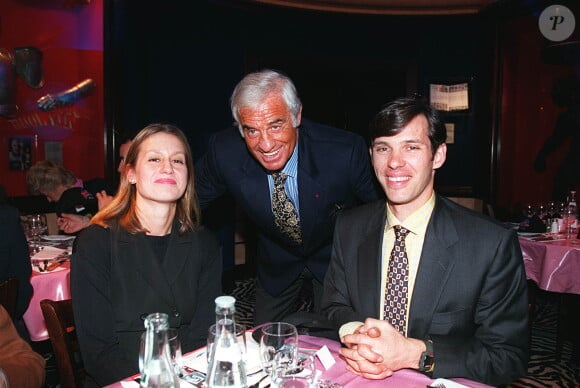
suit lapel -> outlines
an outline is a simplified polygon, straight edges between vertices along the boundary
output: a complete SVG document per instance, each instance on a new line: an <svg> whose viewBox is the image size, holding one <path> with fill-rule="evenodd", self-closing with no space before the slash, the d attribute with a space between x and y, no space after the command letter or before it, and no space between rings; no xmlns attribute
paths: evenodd
<svg viewBox="0 0 580 388"><path fill-rule="evenodd" d="M267 225L269 230L277 230L271 208L271 200L268 183L267 175L263 168L253 157L248 154L248 156L243 164L242 170L244 174L240 181L241 196L246 203L240 205L248 209L247 214L252 217L257 225Z"/></svg>
<svg viewBox="0 0 580 388"><path fill-rule="evenodd" d="M438 196L435 207L427 228L414 288L409 316L409 336L421 338L426 334L429 328L428 323L432 321L434 311L446 283L450 280L449 275L454 265L455 254L453 252L453 247L458 241L458 236L451 215Z"/></svg>
<svg viewBox="0 0 580 388"><path fill-rule="evenodd" d="M323 204L327 204L327 193L325 188L321 186L318 182L319 171L315 160L316 155L310 147L311 141L306 127L302 126L299 130L299 149L298 172L300 215L301 227L303 231L302 235L307 237L316 236L315 230ZM306 239L303 243L307 247L310 241Z"/></svg>
<svg viewBox="0 0 580 388"><path fill-rule="evenodd" d="M384 230L386 222L386 203L383 201L377 201L377 207L370 207L371 211L368 215L369 219L368 228L365 232L365 239L362 240L357 253L358 285L365 285L363 291L366 295L360 299L366 316L380 318L377 307L380 303L381 290L382 258L382 247L384 235Z"/></svg>

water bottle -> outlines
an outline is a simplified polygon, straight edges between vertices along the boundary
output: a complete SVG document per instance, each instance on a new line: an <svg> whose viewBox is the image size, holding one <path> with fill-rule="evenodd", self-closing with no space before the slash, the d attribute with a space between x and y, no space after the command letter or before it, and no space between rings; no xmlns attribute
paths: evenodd
<svg viewBox="0 0 580 388"><path fill-rule="evenodd" d="M216 337L211 352L206 379L206 387L211 388L233 387L238 388L247 388L247 382L246 367L241 346L238 344L235 333L235 298L230 296L220 296L215 299L216 309Z"/></svg>
<svg viewBox="0 0 580 388"><path fill-rule="evenodd" d="M150 388L174 388L179 387L179 382L171 363L170 350L167 335L167 329L169 328L168 315L163 313L151 313L145 319L144 324L146 329L145 340L145 346L143 360L143 372L141 378L140 386Z"/></svg>
<svg viewBox="0 0 580 388"><path fill-rule="evenodd" d="M566 236L567 239L571 239L576 236L574 232L577 222L577 214L576 195L576 191L571 189L568 196L568 200L565 212L565 219L564 221Z"/></svg>

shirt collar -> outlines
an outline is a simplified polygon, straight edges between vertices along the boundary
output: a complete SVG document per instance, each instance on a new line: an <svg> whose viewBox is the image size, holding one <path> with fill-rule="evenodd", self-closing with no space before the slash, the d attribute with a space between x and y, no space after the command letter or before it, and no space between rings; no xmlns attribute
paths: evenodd
<svg viewBox="0 0 580 388"><path fill-rule="evenodd" d="M296 178L297 177L298 155L298 143L296 143L296 145L290 158L287 162L283 169L281 171L285 174L292 178Z"/></svg>
<svg viewBox="0 0 580 388"><path fill-rule="evenodd" d="M396 225L402 225L404 228L417 235L425 234L426 229L431 215L435 205L435 194L434 191L427 202L414 212L405 220L404 224L397 219L387 204L387 220L386 231L388 231Z"/></svg>

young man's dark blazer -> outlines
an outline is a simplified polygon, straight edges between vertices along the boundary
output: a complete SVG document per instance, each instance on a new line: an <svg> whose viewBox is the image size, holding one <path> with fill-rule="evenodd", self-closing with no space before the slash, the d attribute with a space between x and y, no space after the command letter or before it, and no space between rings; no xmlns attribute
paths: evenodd
<svg viewBox="0 0 580 388"><path fill-rule="evenodd" d="M523 260L516 233L480 214L460 206L441 196L437 196L434 210L428 225L414 287L409 314L408 337L433 340L435 353L434 377L465 377L494 385L509 383L526 374L528 357L527 285ZM382 243L386 219L386 202L378 201L343 213L337 221L331 262L325 279L322 306L323 311L338 327L348 321L363 321L368 317L379 318L381 289Z"/></svg>

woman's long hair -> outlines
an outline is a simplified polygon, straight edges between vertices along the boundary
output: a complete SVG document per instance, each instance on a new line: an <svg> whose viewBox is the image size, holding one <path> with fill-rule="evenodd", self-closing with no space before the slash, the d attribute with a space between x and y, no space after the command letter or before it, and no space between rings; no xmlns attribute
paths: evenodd
<svg viewBox="0 0 580 388"><path fill-rule="evenodd" d="M201 212L199 206L194 184L194 171L192 153L187 138L179 128L169 124L150 124L144 128L135 136L126 156L125 170L121 174L118 192L110 203L92 218L91 223L110 228L112 220L118 220L119 225L131 233L147 232L137 217L136 206L136 185L130 183L127 177L127 168L134 168L143 142L151 136L158 133L166 133L174 136L179 139L185 149L185 162L188 170L187 187L182 197L177 200L175 217L179 224L179 234L198 228L201 222Z"/></svg>

